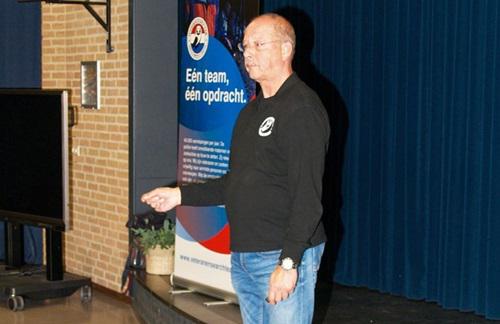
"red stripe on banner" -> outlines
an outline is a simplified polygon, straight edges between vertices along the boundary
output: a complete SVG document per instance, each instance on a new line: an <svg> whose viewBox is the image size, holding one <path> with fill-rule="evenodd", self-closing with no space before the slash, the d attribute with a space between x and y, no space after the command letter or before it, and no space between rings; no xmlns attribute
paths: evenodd
<svg viewBox="0 0 500 324"><path fill-rule="evenodd" d="M209 240L202 241L198 242L203 246L207 248L212 251L223 254L230 254L229 244L230 240L229 228L229 224L226 224L219 233L218 233Z"/></svg>

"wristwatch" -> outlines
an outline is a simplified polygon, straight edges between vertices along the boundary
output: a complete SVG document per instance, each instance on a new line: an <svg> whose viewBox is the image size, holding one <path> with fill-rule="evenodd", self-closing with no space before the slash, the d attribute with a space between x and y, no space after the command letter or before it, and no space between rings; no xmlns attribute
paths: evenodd
<svg viewBox="0 0 500 324"><path fill-rule="evenodd" d="M279 264L283 270L290 270L295 269L297 268L297 264L289 257L284 257L286 258L281 259L279 263Z"/></svg>

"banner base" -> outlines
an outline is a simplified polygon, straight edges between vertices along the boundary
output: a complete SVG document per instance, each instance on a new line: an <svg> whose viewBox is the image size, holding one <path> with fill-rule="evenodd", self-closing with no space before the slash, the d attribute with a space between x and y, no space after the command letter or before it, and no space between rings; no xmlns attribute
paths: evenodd
<svg viewBox="0 0 500 324"><path fill-rule="evenodd" d="M170 280L173 287L179 286L187 289L192 291L207 295L211 297L223 300L223 301L235 304L238 304L238 300L236 294L209 286L178 276L175 273L171 275Z"/></svg>

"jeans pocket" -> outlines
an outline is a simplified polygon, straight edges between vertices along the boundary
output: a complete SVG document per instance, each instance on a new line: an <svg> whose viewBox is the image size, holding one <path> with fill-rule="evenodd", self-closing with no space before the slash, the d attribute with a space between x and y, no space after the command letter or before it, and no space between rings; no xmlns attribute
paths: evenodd
<svg viewBox="0 0 500 324"><path fill-rule="evenodd" d="M273 250L271 251L266 251L258 252L254 252L255 256L262 259L278 259L280 255L282 250Z"/></svg>
<svg viewBox="0 0 500 324"><path fill-rule="evenodd" d="M313 248L313 265L314 271L318 272L321 264L321 262L322 256L324 251L325 243L322 243Z"/></svg>
<svg viewBox="0 0 500 324"><path fill-rule="evenodd" d="M245 268L250 272L256 275L264 275L266 284L270 275L278 264L281 251L276 249L276 251L254 252L249 253L245 253Z"/></svg>

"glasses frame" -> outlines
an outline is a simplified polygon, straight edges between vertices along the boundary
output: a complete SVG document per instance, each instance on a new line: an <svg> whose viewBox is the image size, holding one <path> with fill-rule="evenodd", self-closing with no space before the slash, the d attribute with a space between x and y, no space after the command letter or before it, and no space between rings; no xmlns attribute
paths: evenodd
<svg viewBox="0 0 500 324"><path fill-rule="evenodd" d="M261 51L266 49L265 46L266 45L272 43L279 42L283 42L283 40L279 39L273 39L275 40L261 41L255 41L252 42L251 41L252 45L240 43L238 45L238 49L239 47L240 51L245 52L251 49L255 49L257 51Z"/></svg>

